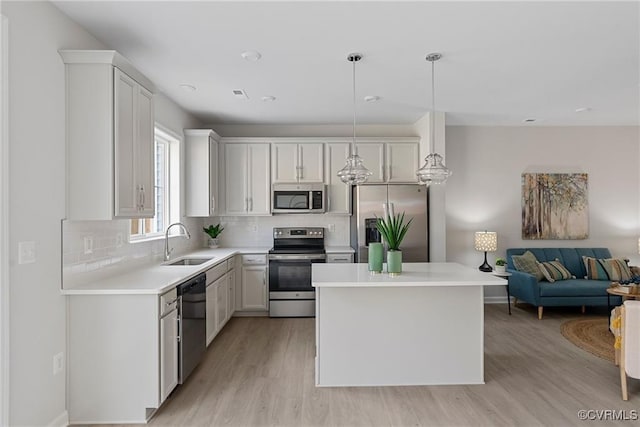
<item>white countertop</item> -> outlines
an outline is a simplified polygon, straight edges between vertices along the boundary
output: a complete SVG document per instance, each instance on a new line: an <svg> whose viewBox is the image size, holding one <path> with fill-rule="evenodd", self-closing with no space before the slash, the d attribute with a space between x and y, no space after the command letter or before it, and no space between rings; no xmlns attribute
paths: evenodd
<svg viewBox="0 0 640 427"><path fill-rule="evenodd" d="M324 251L328 254L337 253L353 253L355 252L353 248L349 246L326 246Z"/></svg>
<svg viewBox="0 0 640 427"><path fill-rule="evenodd" d="M403 271L400 275L392 277L386 273L372 275L368 272L368 263L348 264L331 264L313 263L312 268L312 286L317 287L366 287L415 286L479 286L506 285L507 281L492 275L487 274L476 269L456 263L403 263L402 267Z"/></svg>
<svg viewBox="0 0 640 427"><path fill-rule="evenodd" d="M199 265L189 266L173 266L158 264L150 265L121 274L104 279L76 286L72 288L62 289L62 295L108 295L131 294L161 294L171 289L181 283L238 254L266 254L270 248L262 247L252 247L248 248L230 248L204 249L174 257L169 262L184 258L212 258L211 260Z"/></svg>

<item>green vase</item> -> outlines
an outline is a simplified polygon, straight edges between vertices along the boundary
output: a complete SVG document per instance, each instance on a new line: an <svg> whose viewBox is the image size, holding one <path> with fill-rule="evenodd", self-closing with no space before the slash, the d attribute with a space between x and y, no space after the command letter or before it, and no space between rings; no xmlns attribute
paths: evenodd
<svg viewBox="0 0 640 427"><path fill-rule="evenodd" d="M381 273L383 269L383 247L382 243L370 243L369 246L368 261L368 265L369 271L373 274Z"/></svg>
<svg viewBox="0 0 640 427"><path fill-rule="evenodd" d="M390 276L394 276L399 275L402 271L402 251L398 250L394 251L390 250L387 253L387 271Z"/></svg>

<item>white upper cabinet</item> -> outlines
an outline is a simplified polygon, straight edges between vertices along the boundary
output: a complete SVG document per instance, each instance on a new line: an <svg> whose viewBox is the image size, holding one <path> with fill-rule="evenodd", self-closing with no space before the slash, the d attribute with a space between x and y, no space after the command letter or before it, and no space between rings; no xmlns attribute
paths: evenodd
<svg viewBox="0 0 640 427"><path fill-rule="evenodd" d="M324 180L324 168L323 143L274 143L272 149L272 156L271 163L273 183L322 183Z"/></svg>
<svg viewBox="0 0 640 427"><path fill-rule="evenodd" d="M270 182L270 145L262 143L224 143L224 185L225 215L270 215Z"/></svg>
<svg viewBox="0 0 640 427"><path fill-rule="evenodd" d="M206 129L185 129L185 177L186 181L185 188L186 193L185 198L186 216L199 217L206 217L218 215L220 211L220 204L218 196L218 142L221 138L214 131Z"/></svg>
<svg viewBox="0 0 640 427"><path fill-rule="evenodd" d="M371 142L358 142L357 146L359 155L363 160L364 164L372 173L367 183L418 183L416 172L419 167L419 145L416 139L415 141Z"/></svg>
<svg viewBox="0 0 640 427"><path fill-rule="evenodd" d="M89 51L61 50L60 54L66 65L67 180L67 219L82 220L109 220L115 218L136 218L153 217L155 213L154 161L154 123L153 84L115 51Z"/></svg>
<svg viewBox="0 0 640 427"><path fill-rule="evenodd" d="M326 162L327 205L326 213L337 214L351 214L351 186L343 183L337 175L338 171L345 167L346 160L350 153L350 143L345 143L338 142L334 143L329 143L325 144Z"/></svg>
<svg viewBox="0 0 640 427"><path fill-rule="evenodd" d="M381 143L358 143L357 145L358 155L361 157L366 168L370 170L372 174L367 181L367 183L381 183L385 182L384 165L384 155L385 151L384 147L385 143L379 142Z"/></svg>
<svg viewBox="0 0 640 427"><path fill-rule="evenodd" d="M419 147L418 143L387 143L385 156L386 172L386 180L390 183L418 183L416 172L419 167Z"/></svg>

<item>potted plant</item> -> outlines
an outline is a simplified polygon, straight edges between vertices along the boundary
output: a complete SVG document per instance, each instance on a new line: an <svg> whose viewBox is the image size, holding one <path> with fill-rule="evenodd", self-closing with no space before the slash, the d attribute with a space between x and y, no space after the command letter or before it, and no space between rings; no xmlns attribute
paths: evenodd
<svg viewBox="0 0 640 427"><path fill-rule="evenodd" d="M400 245L405 236L412 221L412 219L405 223L405 212L385 218L377 218L376 227L381 234L387 245L387 271L392 277L402 272L402 254Z"/></svg>
<svg viewBox="0 0 640 427"><path fill-rule="evenodd" d="M506 271L506 260L503 258L497 258L495 262L495 272L500 273L505 273Z"/></svg>
<svg viewBox="0 0 640 427"><path fill-rule="evenodd" d="M209 236L208 243L208 248L218 248L219 244L218 237L224 229L219 222L217 225L209 225L209 227L203 227L203 231Z"/></svg>

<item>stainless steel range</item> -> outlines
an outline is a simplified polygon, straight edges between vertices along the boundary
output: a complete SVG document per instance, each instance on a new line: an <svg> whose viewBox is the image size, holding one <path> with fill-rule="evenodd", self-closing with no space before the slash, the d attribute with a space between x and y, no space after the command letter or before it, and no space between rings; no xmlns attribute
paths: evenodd
<svg viewBox="0 0 640 427"><path fill-rule="evenodd" d="M324 245L324 228L319 227L307 228L285 228L273 228L274 243L273 247L269 252L269 311L270 317L315 317L315 290L311 284L311 268L313 263L326 263L326 255Z"/></svg>

